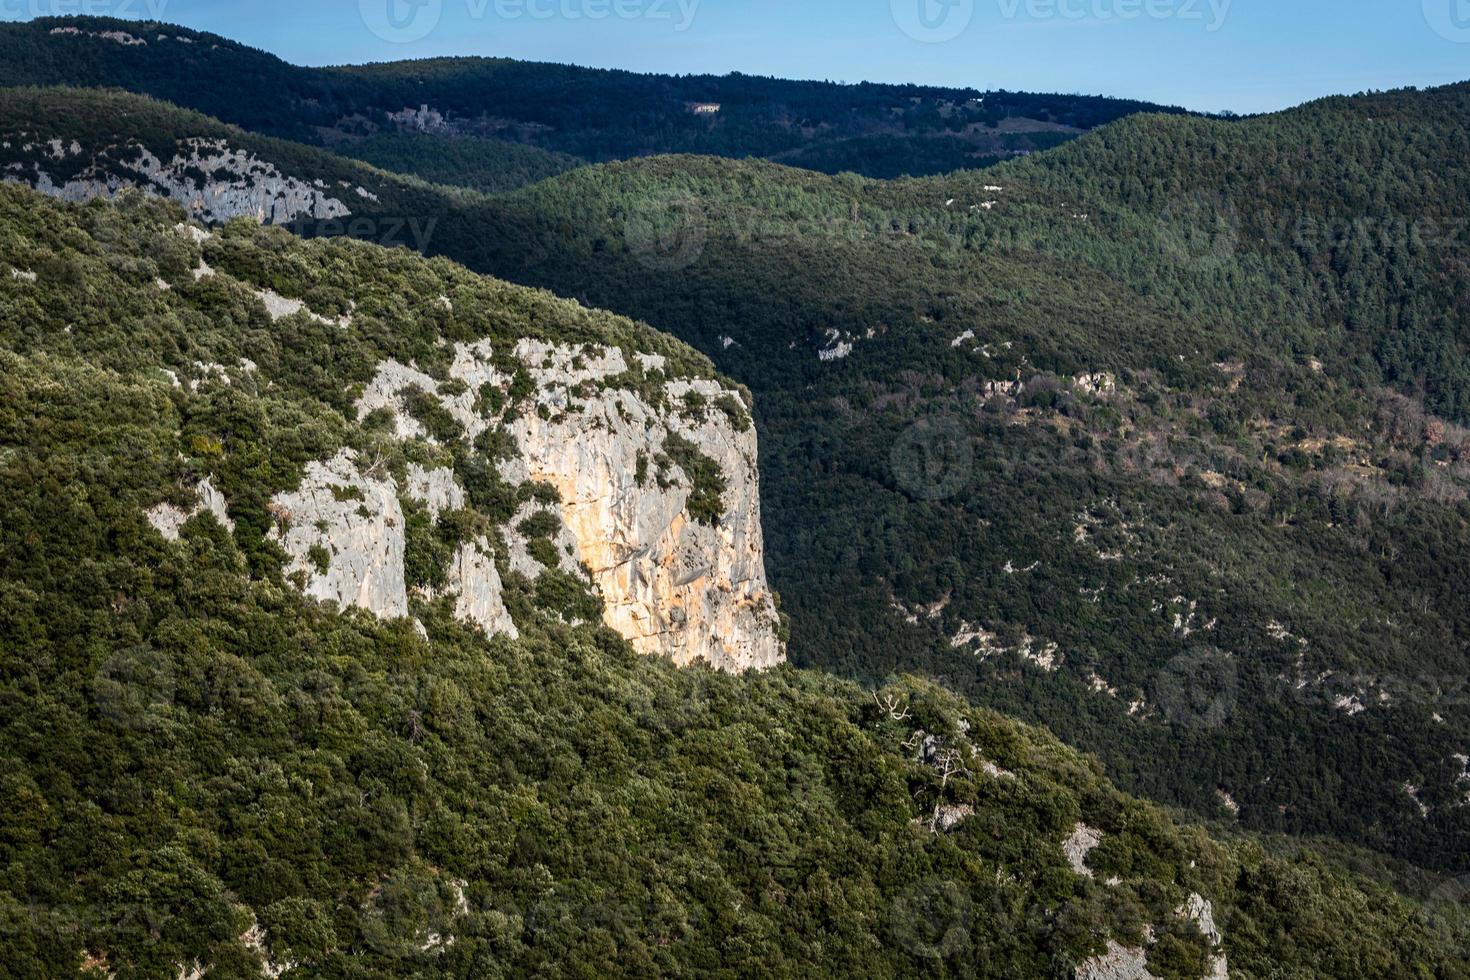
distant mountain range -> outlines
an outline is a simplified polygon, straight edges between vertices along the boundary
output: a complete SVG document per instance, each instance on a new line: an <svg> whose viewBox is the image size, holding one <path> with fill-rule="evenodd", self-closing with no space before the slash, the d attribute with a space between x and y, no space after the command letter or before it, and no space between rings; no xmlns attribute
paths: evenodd
<svg viewBox="0 0 1470 980"><path fill-rule="evenodd" d="M738 158L760 157L834 173L846 169L874 177L929 174L988 163L1056 145L1083 132L1135 112L1184 112L1146 103L1097 97L994 92L907 85L847 85L746 76L663 76L486 58L437 59L325 69L299 67L224 38L164 24L97 18L45 18L0 25L0 85L121 86L269 135L330 147L375 163L432 167L438 180L469 185L488 169L442 158L488 153L526 181L575 164L662 153L702 153ZM486 189L501 189L512 180L510 173ZM474 142L446 143L447 136Z"/></svg>

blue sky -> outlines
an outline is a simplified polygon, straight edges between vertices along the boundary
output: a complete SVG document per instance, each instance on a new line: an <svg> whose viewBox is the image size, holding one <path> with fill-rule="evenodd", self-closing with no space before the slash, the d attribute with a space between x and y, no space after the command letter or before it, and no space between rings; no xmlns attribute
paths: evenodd
<svg viewBox="0 0 1470 980"><path fill-rule="evenodd" d="M159 18L232 37L300 64L315 65L445 55L491 55L660 72L744 72L799 78L920 82L986 88L1093 93L1139 98L1202 110L1268 111L1327 94L1470 80L1470 0L0 0L0 16L21 20L38 13L88 12Z"/></svg>

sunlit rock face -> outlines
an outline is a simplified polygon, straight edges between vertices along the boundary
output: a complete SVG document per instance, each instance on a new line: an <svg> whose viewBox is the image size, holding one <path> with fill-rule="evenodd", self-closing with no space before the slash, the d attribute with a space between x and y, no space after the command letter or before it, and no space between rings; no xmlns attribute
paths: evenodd
<svg viewBox="0 0 1470 980"><path fill-rule="evenodd" d="M517 345L513 358L535 385L526 410L511 416L486 412L477 392L511 386L488 343L458 344L446 384L409 365L385 361L358 400L359 418L384 409L392 414L398 439L435 441L408 408L415 389L432 397L463 429L469 445L490 427L501 427L515 447L510 458L495 461L500 477L512 486L535 482L555 489L558 503L530 504L499 530L506 555L486 538L461 546L447 571L444 592L458 594L456 614L483 627L489 635L519 633L500 596L504 584L495 561L533 581L549 570L532 556L518 527L543 505L562 525L552 540L559 570L592 585L604 601L604 621L641 652L668 657L682 666L702 661L729 672L768 668L784 661L774 597L765 580L755 433L738 394L707 378L661 381L661 398L620 383L630 375L626 357L616 348L558 346L529 340ZM327 463L312 464L299 488L272 502L288 529L277 538L292 559L289 570L311 595L392 617L408 615L401 493L437 514L464 506L465 494L451 470L411 467L402 488L387 474L364 473L362 462L346 451ZM690 510L696 479L667 454L671 438L692 453L719 488L717 513L711 514L708 487L699 513ZM662 359L640 354L639 368L659 372Z"/></svg>
<svg viewBox="0 0 1470 980"><path fill-rule="evenodd" d="M643 652L664 655L683 665L703 660L723 669L738 671L771 667L785 659L776 631L777 613L765 577L754 428L741 432L726 414L712 409L699 416L652 408L634 391L609 387L588 398L574 397L570 389L590 379L553 354L551 368L536 372L540 403L552 406L549 420L530 412L511 425L522 455L512 466L513 479L529 479L554 485L562 501L562 516L606 604L605 621ZM670 433L685 439L718 465L724 480L723 511L716 523L704 523L689 513L689 474L676 474L667 484L646 472L640 481L640 456L645 470L654 466ZM732 393L713 380L670 381L666 388L669 404L678 405L692 392L709 404ZM611 351L610 361L592 369L605 378L627 370L618 351ZM544 364L547 351L523 343L516 353L526 360Z"/></svg>

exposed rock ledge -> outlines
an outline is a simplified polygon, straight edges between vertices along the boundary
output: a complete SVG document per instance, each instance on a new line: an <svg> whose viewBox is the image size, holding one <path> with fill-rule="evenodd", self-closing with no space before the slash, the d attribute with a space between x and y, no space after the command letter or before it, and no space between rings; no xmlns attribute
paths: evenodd
<svg viewBox="0 0 1470 980"><path fill-rule="evenodd" d="M231 149L223 140L191 139L180 141L176 155L165 163L139 143L108 148L75 176L59 182L39 164L33 169L17 162L6 167L4 180L26 183L51 196L70 202L112 197L129 188L139 188L151 194L179 201L202 221L219 222L246 215L264 223L285 224L300 218L331 219L352 214L346 204L307 182L281 173L275 166L242 150ZM47 147L52 160L80 156L85 150L74 141L67 147L60 142L22 134L6 136L6 145L31 139L22 148ZM201 173L209 175L201 184L195 177Z"/></svg>
<svg viewBox="0 0 1470 980"><path fill-rule="evenodd" d="M1144 950L1125 947L1113 940L1108 940L1106 952L1089 960L1076 969L1076 980L1159 980L1147 968L1147 955Z"/></svg>
<svg viewBox="0 0 1470 980"><path fill-rule="evenodd" d="M271 533L292 558L286 574L305 576L307 594L319 599L363 607L387 618L406 617L409 613L405 576L405 524L395 482L360 472L355 453L345 449L327 463L310 463L299 490L274 497L272 509L280 524Z"/></svg>
<svg viewBox="0 0 1470 980"><path fill-rule="evenodd" d="M1157 976L1147 969L1147 953L1144 949L1125 947L1110 938L1105 952L1078 966L1075 972L1076 980L1160 980ZM1176 918L1193 921L1202 934L1217 950L1209 961L1209 972L1200 980L1229 980L1228 957L1219 949L1223 936L1214 919L1212 902L1193 892L1183 906L1175 910ZM1154 943L1153 930L1150 926L1146 931L1149 944Z"/></svg>
<svg viewBox="0 0 1470 980"><path fill-rule="evenodd" d="M1063 844L1063 852L1074 872L1079 875L1087 877L1094 877L1094 872L1086 864L1087 856L1102 843L1102 833L1082 823L1077 823L1072 834Z"/></svg>

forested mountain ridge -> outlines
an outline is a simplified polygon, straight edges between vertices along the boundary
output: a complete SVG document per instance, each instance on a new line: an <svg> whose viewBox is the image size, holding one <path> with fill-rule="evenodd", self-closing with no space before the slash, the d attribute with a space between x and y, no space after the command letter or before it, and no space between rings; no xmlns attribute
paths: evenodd
<svg viewBox="0 0 1470 980"><path fill-rule="evenodd" d="M413 201L348 197L354 218L422 206L437 221L429 248L479 268L643 317L695 344L758 393L771 575L792 617L794 659L879 682L893 670L925 670L981 702L1044 725L1098 754L1127 788L1264 830L1332 834L1432 866L1462 871L1467 845L1464 603L1470 445L1452 410L1462 396L1464 212L1457 161L1466 119L1463 87L1326 102L1244 123L1133 117L1057 152L1083 162L1064 168L1050 154L983 173L894 183L828 176L756 162L674 156L584 169L495 200L428 187ZM292 162L302 180L341 163L313 150ZM18 104L39 105L103 97L75 92L26 94ZM340 235L352 219L300 220L297 231ZM1373 173L1402 175L1363 194Z"/></svg>
<svg viewBox="0 0 1470 980"><path fill-rule="evenodd" d="M1466 577L1468 447L1463 422L1467 232L1465 85L1317 103L1279 116L1236 123L1134 116L1053 153L979 173L884 185L705 160L651 161L580 172L517 193L510 203L579 216L575 234L547 232L543 268L522 273L509 253L497 267L674 329L759 390L777 584L790 598L796 658L871 677L921 664L988 704L1039 722L1102 754L1125 785L1276 830L1332 832L1429 863L1462 866L1466 853L1466 624L1455 584ZM650 209L667 216L678 272L623 254L621 226Z"/></svg>
<svg viewBox="0 0 1470 980"><path fill-rule="evenodd" d="M487 58L439 59L326 69L302 68L218 36L169 25L102 18L68 17L0 25L0 85L116 86L161 98L263 134L336 147L341 152L443 181L497 191L585 163L671 151L766 157L830 172L852 170L878 177L945 172L1043 149L1127 114L1165 107L1100 97L993 92L905 85L846 85L745 76L664 76ZM692 113L694 104L719 105L715 114Z"/></svg>
<svg viewBox="0 0 1470 980"><path fill-rule="evenodd" d="M1016 176L1078 198L1084 205L1112 203L1172 222L1196 237L1177 241L1207 263L1224 250L1259 257L1274 275L1278 292L1300 281L1319 288L1320 318L1334 328L1318 341L1320 350L1366 367L1400 389L1417 389L1433 410L1458 422L1470 421L1470 345L1463 312L1470 306L1470 282L1464 274L1470 231L1470 174L1452 162L1470 151L1470 87L1470 83L1424 91L1412 90L1322 100L1281 115L1238 123L1142 116L1122 121L1081 144L1017 165ZM1161 144L1170 148L1166 159L1155 152Z"/></svg>
<svg viewBox="0 0 1470 980"><path fill-rule="evenodd" d="M571 410L536 390L544 363L520 345L571 345L589 370L600 346L658 355L661 369L577 387L573 402L629 386L645 399L711 373L708 361L645 327L396 250L347 241L305 242L245 220L208 233L174 204L125 194L119 203L58 204L22 187L1 187L0 204L0 651L4 807L0 807L0 938L7 972L18 977L460 976L701 974L1043 976L1144 965L1157 977L1276 976L1465 977L1461 918L1446 897L1418 905L1306 855L1273 858L1248 839L1223 845L1114 790L1092 764L1047 735L971 706L928 682L896 679L875 691L791 667L736 677L641 655L595 620L596 599L570 573L529 583L502 554L513 529L554 565L555 520L496 526L522 504L547 500L534 484L510 488L517 448L503 440L518 418ZM416 585L407 617L315 600L289 559L296 516L273 505L320 459L345 450L362 463L337 470L322 508L373 510L379 483L404 485L405 575ZM476 534L489 536L515 631L488 631L433 579L447 548ZM476 413L502 422L465 447L453 381L481 343L518 350L473 400ZM372 409L384 359L421 371L417 396ZM453 485L416 476L450 469Z"/></svg>

